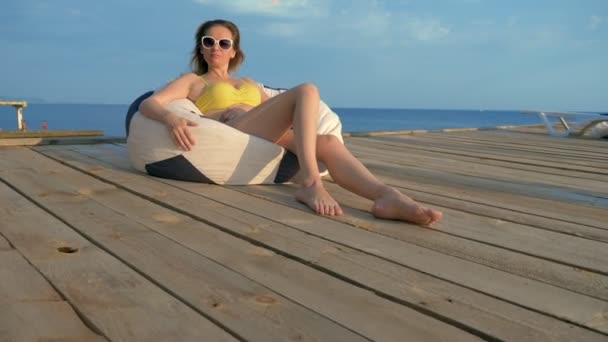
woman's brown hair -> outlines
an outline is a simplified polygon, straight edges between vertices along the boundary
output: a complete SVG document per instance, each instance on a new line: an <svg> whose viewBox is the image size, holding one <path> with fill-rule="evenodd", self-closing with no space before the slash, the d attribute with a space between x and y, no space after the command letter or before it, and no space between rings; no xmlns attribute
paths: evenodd
<svg viewBox="0 0 608 342"><path fill-rule="evenodd" d="M199 75L205 74L208 70L208 65L201 53L201 40L206 34L209 29L214 26L222 26L230 30L232 34L233 44L233 48L236 52L235 57L230 60L229 65L229 72L235 71L239 65L243 62L245 57L244 53L240 48L240 35L238 27L233 23L229 21L220 19L207 21L200 25L195 36L195 46L192 52L191 65L193 72Z"/></svg>

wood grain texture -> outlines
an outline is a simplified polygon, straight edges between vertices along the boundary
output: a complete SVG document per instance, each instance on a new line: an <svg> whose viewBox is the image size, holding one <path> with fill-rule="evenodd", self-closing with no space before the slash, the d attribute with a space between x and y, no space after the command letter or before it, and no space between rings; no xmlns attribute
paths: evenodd
<svg viewBox="0 0 608 342"><path fill-rule="evenodd" d="M241 200L236 196L225 188L178 182L164 181L177 187L180 184L186 184L188 192L195 192L202 196L207 196L214 201L220 201L231 206L242 208L248 208L247 202L254 206L246 211L260 215L265 215L273 220L267 222L279 221L298 229L303 230L307 233L312 233L325 239L329 238L333 241L338 241L341 245L347 244L365 252L380 255L385 259L387 256L385 249L391 250L391 243L387 244L383 242L378 245L383 247L377 247L373 246L362 248L371 240L367 236L360 241L354 242L352 235L358 236L360 232L346 232L336 239L336 231L342 231L341 227L332 223L328 220L314 216L312 220L309 214L296 210L281 209L278 213L275 206L268 202L266 206L269 209L261 211L258 200L256 205L251 204L253 201L249 198L245 197ZM58 157L71 165L79 167L81 170L89 172L108 181L112 181L127 187L144 195L159 199L168 204L177 205L181 208L187 208L192 207L192 214L204 218L207 205L205 199L195 199L194 196L192 200L178 199L177 195L168 193L163 191L163 187L154 186L152 182L144 182L145 178L132 173L119 170L114 170L103 167L92 159L85 156L79 157L72 152L59 152L54 148L52 149L45 149L45 153ZM77 149L86 154L87 153L115 165L122 164L124 168L129 168L125 158L124 154L112 153L113 148L109 148L104 150L100 150L96 147L77 147ZM220 216L219 212L225 212L225 216L230 216L230 208L212 205L214 213L212 214L214 222L223 226L227 226L228 219ZM423 267L424 272L431 272L437 275L437 269L441 269L441 273L447 269L462 270L463 266L455 266L452 261L444 267L438 267L434 264L428 268ZM411 268L411 260L413 255L416 260L416 255L422 254L431 257L420 250L414 247L415 251L408 253L401 258L398 258L399 262L406 264ZM242 224L247 224L250 226L259 220L255 220L249 216L241 218ZM411 249L410 245L399 246L395 245L395 252ZM261 235L259 227L251 228L251 234L256 237ZM246 189L256 188L273 189L285 189L282 187L234 187ZM512 287L514 284L503 283L502 278L496 281L506 288ZM469 286L478 287L480 283L484 283L487 279L474 285L475 281L471 282L463 281ZM456 277L457 281L462 282L462 279L470 277L470 274L461 274L462 277ZM265 229L273 224L260 222L259 225ZM491 288L497 284L484 284L483 287ZM501 293L502 289L499 284L499 288L495 291L490 293ZM420 265L425 265L425 257L421 257ZM294 248L282 248L282 250L291 252ZM530 304L530 302L526 303L523 296L519 298L522 303ZM358 225L362 220L358 220L350 224ZM601 311L603 306L602 302L597 302ZM539 291L540 294L551 287ZM493 279L493 275L488 275L489 279ZM138 185L134 184L143 182L145 183ZM375 236L376 240L378 238L382 239L381 237ZM197 204L187 204L193 202ZM309 220L309 225L305 222ZM229 193L221 194L226 191ZM450 260L450 257L444 259ZM436 268L433 272L430 270ZM561 297L558 294L556 298ZM371 239L373 243L375 239Z"/></svg>
<svg viewBox="0 0 608 342"><path fill-rule="evenodd" d="M490 177L481 178L416 167L410 167L395 163L379 161L375 158L360 157L359 159L376 175L397 185L406 183L418 185L417 190L433 192L437 189L447 189L445 196L453 196L454 192L458 194L462 193L472 200L517 211L524 212L603 229L608 229L608 224L605 218L606 209L598 202L604 202L604 199L570 190L556 187L550 188L534 186L527 182L510 182L498 181Z"/></svg>
<svg viewBox="0 0 608 342"><path fill-rule="evenodd" d="M30 151L29 163L38 171L22 169L15 173L0 171L2 176L49 210L100 246L110 251L126 264L163 286L169 292L246 339L254 341L283 340L320 340L324 339L357 341L366 339L359 335L269 289L273 283L261 285L232 270L240 263L242 267L255 268L265 264L267 277L271 270L281 275L285 268L295 268L290 260L277 256L275 262L268 262L273 253L222 233L204 224L198 223L186 216L171 211L77 172ZM325 283L326 288L355 297L366 297L370 302L365 305L390 322L390 317L397 316L401 320L408 318L412 321L430 320L420 315L408 315L408 309L400 310L399 306L380 299L375 304L373 294L362 295L362 291L356 289L355 293L341 282L319 279L319 272L302 267L295 275L279 277L274 280L292 283L291 290L296 291L308 281L311 288L316 283ZM190 241L192 231L204 233L198 234L202 245L194 251L180 244L181 241ZM407 332L401 324L391 324L393 334ZM207 254L215 248L218 254L211 260ZM379 313L383 310L388 311L391 306L399 309L395 312ZM323 302L324 292L317 295L317 302ZM169 239L155 232L169 233ZM356 303L357 299L349 298L343 301ZM219 263L224 259L231 259L223 266ZM422 330L419 336L432 336L434 332L424 335ZM386 336L390 333L389 327L384 327ZM10 156L4 155L6 160L11 160ZM409 332L414 334L418 327ZM381 302L388 302L388 307Z"/></svg>
<svg viewBox="0 0 608 342"><path fill-rule="evenodd" d="M202 339L207 338L228 341L236 339L187 306L162 290L106 252L101 249L46 212L36 206L2 182L0 188L0 214L3 218L0 230L41 274L73 305L92 328L112 340L153 339L173 340L180 339ZM1 178L6 181L4 177L6 171L3 167Z"/></svg>
<svg viewBox="0 0 608 342"><path fill-rule="evenodd" d="M69 304L65 301L61 297L32 265L16 250L0 250L0 303L0 341L50 340L68 340L101 341L105 339L88 328L77 315Z"/></svg>
<svg viewBox="0 0 608 342"><path fill-rule="evenodd" d="M8 240L6 240L1 234L0 237L0 251L8 251L13 249Z"/></svg>
<svg viewBox="0 0 608 342"><path fill-rule="evenodd" d="M18 137L7 139L0 139L0 147L30 146L59 145L88 144L108 143L117 142L125 142L125 137L113 137L83 136L81 137L41 137L19 138Z"/></svg>
<svg viewBox="0 0 608 342"><path fill-rule="evenodd" d="M462 331L402 305L378 296L374 292L350 285L330 275L308 267L304 264L281 257L272 251L268 251L250 244L225 234L215 234L213 239L201 234L203 226L190 222L172 221L172 225L162 226L151 223L149 218L141 214L141 206L136 210L128 210L129 204L117 205L128 201L114 201L102 198L105 194L100 193L96 199L118 211L125 210L124 215L135 217L151 229L162 229L162 233L174 240L228 267L298 303L373 340L381 339L397 340L404 334L421 338L432 338L470 339L473 337ZM213 225L237 227L250 231L251 221L234 209L232 214L219 216L217 210L223 211L223 207L214 202L184 192L185 198L166 190L172 188L152 180L130 174L136 178L129 180L130 185L137 186L142 180L141 187L147 189L159 189L158 198L165 203L170 198L175 198L173 210L183 210L191 207L189 214L203 215L213 219ZM375 317L373 323L369 318L369 312L373 312ZM205 223L210 219L203 219Z"/></svg>

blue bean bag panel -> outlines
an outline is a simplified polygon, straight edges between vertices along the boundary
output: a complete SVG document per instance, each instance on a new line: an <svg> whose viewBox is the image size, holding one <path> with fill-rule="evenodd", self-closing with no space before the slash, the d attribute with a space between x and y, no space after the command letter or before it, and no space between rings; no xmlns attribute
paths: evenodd
<svg viewBox="0 0 608 342"><path fill-rule="evenodd" d="M185 181L231 185L272 184L289 182L300 169L296 155L278 145L261 138L247 134L222 123L205 117L189 99L178 99L167 104L166 108L178 115L196 122L197 126L189 127L197 142L190 151L182 150L174 144L169 131L163 123L148 118L138 112L139 104L152 94L151 90L138 98L130 105L125 122L129 159L136 170L158 177ZM321 101L318 134L333 134L342 141L341 124L336 115ZM265 91L272 97L282 91L269 88Z"/></svg>

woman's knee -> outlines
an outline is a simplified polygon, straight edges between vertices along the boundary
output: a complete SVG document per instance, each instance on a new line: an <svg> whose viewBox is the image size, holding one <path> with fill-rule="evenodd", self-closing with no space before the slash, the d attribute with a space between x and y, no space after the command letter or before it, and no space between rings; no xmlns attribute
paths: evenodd
<svg viewBox="0 0 608 342"><path fill-rule="evenodd" d="M296 87L298 93L307 98L313 98L317 99L319 98L319 94L318 89L313 83L302 83Z"/></svg>
<svg viewBox="0 0 608 342"><path fill-rule="evenodd" d="M342 143L336 136L332 135L317 135L317 152L319 156L326 156L337 151L343 147Z"/></svg>

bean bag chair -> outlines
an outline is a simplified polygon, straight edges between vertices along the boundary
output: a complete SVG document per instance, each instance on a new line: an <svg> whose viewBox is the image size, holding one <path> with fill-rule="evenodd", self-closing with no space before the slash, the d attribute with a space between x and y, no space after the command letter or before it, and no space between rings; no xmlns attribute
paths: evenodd
<svg viewBox="0 0 608 342"><path fill-rule="evenodd" d="M148 118L139 113L138 108L142 101L154 93L150 91L142 95L131 104L127 113L125 123L129 159L136 170L158 177L185 181L231 185L272 184L289 182L299 170L297 156L278 145L264 139L244 133L225 124L205 117L189 99L179 99L166 104L167 108L178 115L193 121L199 125L190 128L197 142L190 151L184 151L175 145L166 126L162 123ZM319 112L318 134L333 134L343 142L339 117L321 100ZM274 96L285 90L264 87L268 96ZM320 164L321 171L325 171L324 165Z"/></svg>

